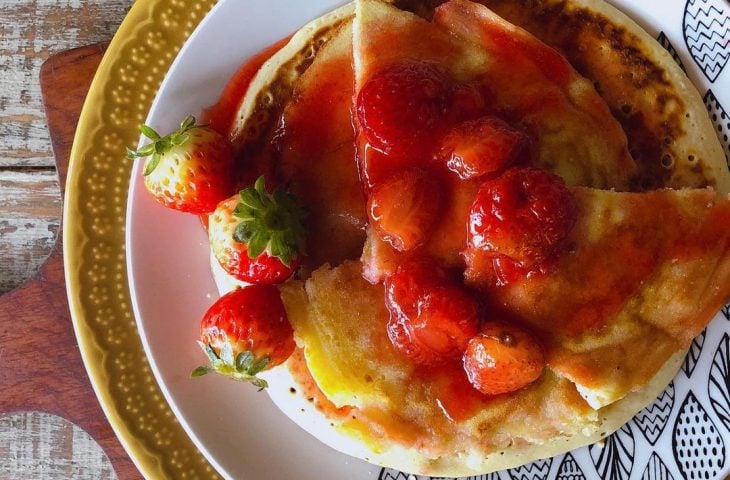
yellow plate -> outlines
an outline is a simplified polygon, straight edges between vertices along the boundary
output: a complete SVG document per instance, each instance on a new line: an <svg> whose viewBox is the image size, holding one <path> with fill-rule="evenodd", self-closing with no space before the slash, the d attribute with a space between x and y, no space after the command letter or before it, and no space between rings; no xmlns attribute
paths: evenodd
<svg viewBox="0 0 730 480"><path fill-rule="evenodd" d="M72 149L66 189L63 224L66 281L71 314L82 357L103 410L124 447L146 478L220 478L187 436L164 399L147 362L132 313L126 273L124 228L127 194L132 162L125 158L125 146L135 144L138 138L137 125L144 120L157 90L177 53L187 38L216 2L212 0L137 0L112 41L98 69L82 111Z"/></svg>

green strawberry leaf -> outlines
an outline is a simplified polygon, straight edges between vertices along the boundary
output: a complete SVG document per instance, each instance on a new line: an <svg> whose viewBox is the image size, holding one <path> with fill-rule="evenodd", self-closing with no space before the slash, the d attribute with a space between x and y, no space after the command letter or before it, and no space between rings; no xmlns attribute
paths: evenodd
<svg viewBox="0 0 730 480"><path fill-rule="evenodd" d="M236 358L236 367L239 372L244 372L249 370L254 361L254 356L252 352L248 350L239 353Z"/></svg>
<svg viewBox="0 0 730 480"><path fill-rule="evenodd" d="M160 140L160 136L155 130L148 126L144 124L143 124L139 126L139 128L140 132L145 136L151 140L156 141Z"/></svg>
<svg viewBox="0 0 730 480"><path fill-rule="evenodd" d="M269 356L264 356L253 363L249 369L249 375L255 375L264 370L269 364L271 360Z"/></svg>
<svg viewBox="0 0 730 480"><path fill-rule="evenodd" d="M259 388L259 392L267 388L268 388L268 383L266 380L256 377L252 377L249 381L255 386Z"/></svg>
<svg viewBox="0 0 730 480"><path fill-rule="evenodd" d="M145 165L145 169L142 175L146 176L150 175L156 168L160 162L162 157L160 153L154 152Z"/></svg>
<svg viewBox="0 0 730 480"><path fill-rule="evenodd" d="M173 147L184 144L189 137L188 132L195 128L207 128L207 125L196 125L195 117L189 115L180 125L179 129L163 137L162 137L151 127L143 124L139 126L140 133L153 142L136 150L127 148L127 157L131 159L143 157L150 157L145 165L144 176L150 175L158 166L162 157Z"/></svg>
<svg viewBox="0 0 730 480"><path fill-rule="evenodd" d="M268 243L268 238L266 234L263 230L256 230L250 237L247 243L247 248L248 254L250 258L256 258L262 253L266 250Z"/></svg>
<svg viewBox="0 0 730 480"><path fill-rule="evenodd" d="M222 347L220 354L217 354L211 345L198 341L198 343L210 361L210 365L197 367L191 373L192 378L200 377L213 372L223 375L237 381L248 382L261 389L267 388L268 384L265 380L258 377L256 375L267 368L270 363L270 356L265 356L256 360L254 353L248 350L240 352L234 356L233 348L230 342L225 342Z"/></svg>
<svg viewBox="0 0 730 480"><path fill-rule="evenodd" d="M191 372L191 378L195 378L203 376L214 371L212 367L206 366L200 366L196 368Z"/></svg>
<svg viewBox="0 0 730 480"><path fill-rule="evenodd" d="M242 190L239 195L240 201L234 210L233 215L240 220L233 233L233 239L237 242L246 244L249 258L255 259L265 252L269 255L278 258L287 268L299 256L305 254L305 242L307 233L304 222L308 212L298 202L294 196L279 188L272 193L267 192L264 177L260 176L252 187Z"/></svg>

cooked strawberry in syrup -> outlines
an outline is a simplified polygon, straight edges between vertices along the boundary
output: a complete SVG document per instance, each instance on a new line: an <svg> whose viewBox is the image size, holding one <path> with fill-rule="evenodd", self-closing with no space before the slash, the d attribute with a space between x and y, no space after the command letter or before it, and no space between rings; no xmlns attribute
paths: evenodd
<svg viewBox="0 0 730 480"><path fill-rule="evenodd" d="M368 203L368 213L371 223L379 235L395 249L402 252L411 250L422 244L426 239L439 214L442 194L440 185L424 171L415 169L410 169L402 171L391 176L387 180L376 185L371 192Z"/></svg>
<svg viewBox="0 0 730 480"><path fill-rule="evenodd" d="M576 221L577 209L575 199L561 178L547 171L531 168L512 168L500 176L483 183L471 208L468 224L468 243L470 247L506 257L522 267L529 269L559 252L566 238Z"/></svg>
<svg viewBox="0 0 730 480"><path fill-rule="evenodd" d="M386 304L390 317L386 331L393 346L417 364L431 367L463 356L463 365L472 387L488 396L517 390L537 379L544 366L541 349L531 335L517 327L491 323L479 332L479 305L461 284L448 278L437 261L418 250L429 242L441 212L458 213L460 209L444 208L465 192L478 192L470 207L461 200L468 229L464 250L480 250L492 255L495 269L502 268L500 281L524 277L531 271L545 268L546 262L558 253L575 221L576 205L561 178L539 169L509 166L525 163L531 141L525 132L502 119L489 105L490 91L477 83L461 84L446 78L442 72L427 64L398 63L373 74L357 95L356 112L361 133L359 159L365 191L369 191L368 213L374 232L397 252L409 252L398 261L403 262L385 280Z"/></svg>
<svg viewBox="0 0 730 480"><path fill-rule="evenodd" d="M445 159L447 168L458 175L462 179L474 178L498 172L506 167L526 148L528 141L525 134L497 117L487 116L479 119L460 123L450 129L441 142L441 151L440 156Z"/></svg>
<svg viewBox="0 0 730 480"><path fill-rule="evenodd" d="M470 82L466 83L456 83L451 85L450 94L450 101L449 108L447 112L446 122L447 126L454 126L461 122L471 121L476 120L486 115L494 115L498 113L494 109L494 94L485 84L477 82Z"/></svg>
<svg viewBox="0 0 730 480"><path fill-rule="evenodd" d="M400 265L395 273L385 281L386 299L386 306L391 315L388 324L388 336L395 347L404 354L416 362L422 364L432 364L461 355L466 348L468 341L478 332L479 314L479 305L459 284L449 279L446 274L426 259Z"/></svg>
<svg viewBox="0 0 730 480"><path fill-rule="evenodd" d="M377 73L362 87L357 100L357 114L368 140L372 146L388 154L402 154L411 155L413 148L420 149L419 143L429 139L429 135L435 132L447 107L448 82L443 73L434 66L421 63L397 63Z"/></svg>
<svg viewBox="0 0 730 480"><path fill-rule="evenodd" d="M287 360L294 350L293 330L290 324L283 304L278 289L272 286L260 286L256 285L235 290L221 297L208 309L200 324L200 344L210 361L210 366L199 367L193 371L193 376L199 376L212 372L219 373L240 381L247 381L261 388L267 387L266 381L256 376L260 372L280 364Z"/></svg>
<svg viewBox="0 0 730 480"><path fill-rule="evenodd" d="M463 358L464 368L471 383L477 390L487 395L495 395L512 392L522 388L538 379L546 365L541 347L528 333L516 325L493 321L485 323L482 327L479 334L470 340Z"/></svg>
<svg viewBox="0 0 730 480"><path fill-rule="evenodd" d="M435 67L427 64L409 62L394 64L372 76L359 92L356 102L356 114L361 130L373 152L361 152L361 168L365 180L370 187L402 168L415 165L423 165L432 154L434 143L448 105L449 84L444 74Z"/></svg>

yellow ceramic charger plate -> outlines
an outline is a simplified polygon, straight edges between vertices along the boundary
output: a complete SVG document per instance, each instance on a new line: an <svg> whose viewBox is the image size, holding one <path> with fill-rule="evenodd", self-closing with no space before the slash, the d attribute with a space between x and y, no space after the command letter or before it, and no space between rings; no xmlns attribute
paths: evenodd
<svg viewBox="0 0 730 480"><path fill-rule="evenodd" d="M124 157L125 146L135 144L138 138L137 125L144 120L160 84L183 43L216 2L212 0L137 0L112 41L98 70L83 108L72 151L64 206L64 255L69 304L82 356L98 398L114 430L143 475L148 478L219 478L182 429L163 397L147 362L132 313L125 266L125 213L129 180L132 163Z"/></svg>
<svg viewBox="0 0 730 480"><path fill-rule="evenodd" d="M312 465L306 478L319 479L323 464L337 475L357 462L359 470L368 479L376 467L346 457L313 440L304 430L296 428L262 392L217 376L191 380L190 371L206 359L195 343L200 318L218 294L211 276L206 235L196 217L167 209L151 199L141 184L140 162L135 166L125 158L125 147L138 143L137 126L144 121L161 131L171 131L184 117L214 103L229 78L248 57L347 0L298 1L230 0L195 2L176 0L138 0L106 53L84 106L74 145L68 179L64 220L66 269L69 300L82 356L105 413L132 458L147 478L196 478L217 477L213 467L229 478L294 478L308 461ZM293 409L288 388L284 402ZM195 447L207 454L208 464Z"/></svg>

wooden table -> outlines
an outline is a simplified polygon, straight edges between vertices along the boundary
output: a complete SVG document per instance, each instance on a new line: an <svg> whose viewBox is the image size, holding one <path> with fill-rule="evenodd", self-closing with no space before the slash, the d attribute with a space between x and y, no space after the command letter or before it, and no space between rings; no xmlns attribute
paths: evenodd
<svg viewBox="0 0 730 480"><path fill-rule="evenodd" d="M51 55L72 48L109 40L134 0L0 0L0 295L20 286L42 265L54 246L61 222L61 195L42 104L38 79L41 65ZM73 423L54 415L31 410L0 416L0 480L23 478L72 478L76 480L117 478L108 457L94 439ZM0 331L0 367L3 353L3 331ZM126 478L131 469L126 467L119 477ZM30 361L41 352L28 352Z"/></svg>

